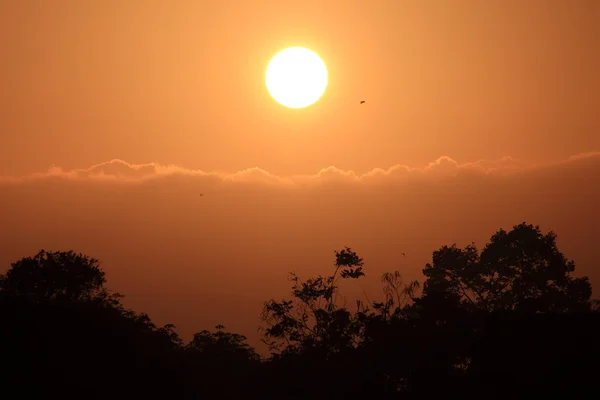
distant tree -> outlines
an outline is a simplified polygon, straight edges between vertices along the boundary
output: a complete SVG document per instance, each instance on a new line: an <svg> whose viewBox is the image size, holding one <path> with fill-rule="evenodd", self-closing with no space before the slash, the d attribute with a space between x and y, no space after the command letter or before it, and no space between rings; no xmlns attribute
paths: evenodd
<svg viewBox="0 0 600 400"><path fill-rule="evenodd" d="M422 307L433 303L443 308L444 314L457 305L469 311L514 311L535 313L550 312L590 311L591 286L587 277L578 278L572 277L575 267L574 262L567 259L558 249L556 243L556 234L552 232L543 235L539 227L523 223L516 226L509 232L500 229L480 253L473 243L460 250L456 245L442 247L433 253L433 264L427 264L423 272L426 278L422 297L416 303Z"/></svg>
<svg viewBox="0 0 600 400"><path fill-rule="evenodd" d="M199 397L241 398L249 396L251 388L261 390L262 384L257 382L257 375L260 364L260 357L252 347L246 343L247 338L243 335L227 332L223 325L217 325L215 332L204 330L194 334L193 338L185 347L185 351L187 370L187 381L189 386L197 388L195 392Z"/></svg>
<svg viewBox="0 0 600 400"><path fill-rule="evenodd" d="M240 360L258 361L260 357L252 347L246 342L247 338L243 335L232 333L225 331L223 325L217 325L215 333L205 330L194 334L193 338L186 347L187 351L208 357L233 358Z"/></svg>
<svg viewBox="0 0 600 400"><path fill-rule="evenodd" d="M42 250L34 256L24 258L14 263L5 275L0 275L0 290L15 295L32 297L45 300L57 299L75 301L102 299L108 300L107 292L104 286L106 281L105 274L100 267L97 260L81 254L77 254L72 251L62 252L50 252Z"/></svg>
<svg viewBox="0 0 600 400"><path fill-rule="evenodd" d="M381 278L381 282L385 284L383 289L384 297L383 302L368 302L371 306L377 312L369 314L371 319L377 319L385 322L397 318L407 317L410 313L410 307L417 290L420 288L420 283L416 281L405 283L399 271L384 273Z"/></svg>

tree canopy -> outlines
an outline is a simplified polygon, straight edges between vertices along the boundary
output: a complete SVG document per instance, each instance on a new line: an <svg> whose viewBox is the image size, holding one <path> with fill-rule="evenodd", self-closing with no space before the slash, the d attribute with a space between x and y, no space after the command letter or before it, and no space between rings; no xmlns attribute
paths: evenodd
<svg viewBox="0 0 600 400"><path fill-rule="evenodd" d="M25 295L41 299L62 299L74 301L90 300L105 296L106 292L104 285L106 281L105 274L99 266L98 260L72 251L60 252L50 252L42 250L33 256L24 258L14 263L5 275L0 275L0 290L18 295Z"/></svg>
<svg viewBox="0 0 600 400"><path fill-rule="evenodd" d="M432 264L427 264L423 271L425 278L423 297L434 296L443 297L445 301L456 302L471 310L500 311L516 311L528 313L553 312L586 311L591 307L591 286L587 277L572 277L575 267L575 263L567 258L557 249L555 232L542 233L539 227L522 223L508 232L501 229L493 235L480 253L473 243L462 249L455 245L442 247L433 253Z"/></svg>

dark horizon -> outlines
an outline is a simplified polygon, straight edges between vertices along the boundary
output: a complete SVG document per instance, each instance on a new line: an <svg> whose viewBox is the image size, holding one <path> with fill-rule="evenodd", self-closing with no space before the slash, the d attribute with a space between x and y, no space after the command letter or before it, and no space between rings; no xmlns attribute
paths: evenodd
<svg viewBox="0 0 600 400"><path fill-rule="evenodd" d="M362 257L348 246L335 252L335 263L330 270L306 279L290 272L291 291L284 299L266 299L260 319L262 340L270 352L261 356L242 336L221 325L197 331L189 341L181 339L174 324L156 325L146 313L124 308L122 294L108 291L106 277L97 259L81 253L45 251L18 260L0 279L0 318L7 327L0 336L0 354L9 366L7 385L26 397L60 393L63 398L81 397L126 399L136 395L148 398L201 398L218 395L227 399L253 397L274 398L361 399L369 396L404 399L448 395L476 398L485 390L487 398L502 398L516 391L522 395L588 395L600 393L594 381L599 367L600 300L592 298L592 286L587 277L575 277L575 264L556 247L556 234L524 222L507 231L500 228L483 247L446 245L433 252L432 261L423 268L424 281L406 281L398 270L386 272L381 278L383 297L360 300L346 297L346 283L362 279L368 270ZM151 379L144 387L128 379ZM93 361L93 368L80 369L79 363Z"/></svg>

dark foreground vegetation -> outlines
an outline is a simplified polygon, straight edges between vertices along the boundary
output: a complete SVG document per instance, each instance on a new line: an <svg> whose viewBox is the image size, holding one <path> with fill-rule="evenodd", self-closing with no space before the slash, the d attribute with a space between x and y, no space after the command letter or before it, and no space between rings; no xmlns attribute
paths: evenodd
<svg viewBox="0 0 600 400"><path fill-rule="evenodd" d="M45 252L15 262L5 275L0 275L0 334L1 390L4 398L117 399L317 399L536 398L544 396L575 398L598 398L597 382L600 365L600 314L590 299L592 292L587 278L573 277L574 265L557 249L554 232L543 234L538 227L521 223L509 232L499 230L481 251L472 246L461 248L444 246L433 253L432 262L424 267L424 283L403 282L399 272L386 273L382 278L383 294L379 301L345 299L338 289L339 281L359 279L364 275L362 259L348 247L336 252L331 274L303 280L293 274L291 298L266 301L262 318L265 339L273 354L263 359L245 342L245 337L225 331L223 327L197 333L189 343L183 343L171 325L157 327L147 315L124 308L118 294L110 294L105 287L105 277L96 260L73 252Z"/></svg>

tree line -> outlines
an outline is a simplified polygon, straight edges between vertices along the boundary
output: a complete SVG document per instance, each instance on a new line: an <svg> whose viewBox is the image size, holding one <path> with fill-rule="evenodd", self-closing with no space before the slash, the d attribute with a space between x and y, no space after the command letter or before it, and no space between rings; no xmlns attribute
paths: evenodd
<svg viewBox="0 0 600 400"><path fill-rule="evenodd" d="M226 398L329 399L420 399L441 396L468 398L498 398L556 394L592 398L600 394L594 382L600 371L600 316L588 277L574 277L575 264L557 249L555 232L543 233L538 226L522 223L508 231L498 230L481 250L473 244L460 248L455 245L440 247L423 270L424 282L405 282L399 270L386 273L381 278L383 297L375 301L355 299L349 302L339 288L340 281L356 281L365 275L363 259L349 247L336 251L331 272L304 280L292 273L290 298L266 300L260 319L264 341L270 350L269 357L260 357L242 335L229 332L222 326L196 333L188 343L182 342L173 325L157 326L147 315L124 307L121 294L110 292L98 260L72 251L60 252L43 251L17 261L0 278L0 351L2 392L23 398L51 397L101 399L163 398L176 399Z"/></svg>

